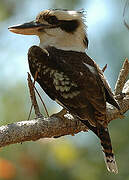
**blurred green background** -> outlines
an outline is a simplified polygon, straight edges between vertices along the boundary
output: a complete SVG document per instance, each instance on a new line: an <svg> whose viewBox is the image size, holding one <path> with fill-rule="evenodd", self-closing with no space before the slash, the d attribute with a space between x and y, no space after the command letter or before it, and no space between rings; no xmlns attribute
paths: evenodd
<svg viewBox="0 0 129 180"><path fill-rule="evenodd" d="M108 64L105 74L113 90L120 69L125 57L129 57L129 32L123 24L123 12L125 1L123 0L75 0L36 0L0 0L0 84L0 124L2 125L27 119L29 111L31 105L27 85L27 71L29 71L27 61L27 52L29 47L39 42L38 38L34 36L24 36L14 34L8 31L8 26L33 20L38 13L42 10L55 7L58 8L79 9L84 8L87 12L87 18L89 45L87 52L100 66L101 68L106 64ZM52 180L67 180L111 180L129 180L129 116L127 112L125 120L115 120L110 125L110 131L114 150L119 169L119 175L114 175L107 172L103 158L103 156L99 142L95 135L91 132L85 133L80 133L73 137L72 136L62 137L58 139L42 139L36 142L28 142L21 144L10 145L10 146L0 149L0 180L10 179L15 180ZM62 108L47 97L40 89L48 108L50 114L57 112ZM126 10L126 20L128 23L129 9ZM44 113L42 105L41 107L42 113ZM34 114L30 117L33 118Z"/></svg>

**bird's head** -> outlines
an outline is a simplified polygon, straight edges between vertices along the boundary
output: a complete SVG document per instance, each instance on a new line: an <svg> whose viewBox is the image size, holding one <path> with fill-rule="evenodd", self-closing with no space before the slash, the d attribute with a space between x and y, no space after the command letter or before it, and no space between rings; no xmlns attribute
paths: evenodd
<svg viewBox="0 0 129 180"><path fill-rule="evenodd" d="M84 13L81 11L75 11L63 10L55 9L51 9L49 10L45 10L39 13L34 21L15 26L9 27L10 31L18 34L31 35L36 35L39 37L40 41L40 46L41 48L45 48L49 46L53 46L59 49L68 50L70 50L84 52L85 50L88 46L88 41L86 33L86 26L84 22Z"/></svg>

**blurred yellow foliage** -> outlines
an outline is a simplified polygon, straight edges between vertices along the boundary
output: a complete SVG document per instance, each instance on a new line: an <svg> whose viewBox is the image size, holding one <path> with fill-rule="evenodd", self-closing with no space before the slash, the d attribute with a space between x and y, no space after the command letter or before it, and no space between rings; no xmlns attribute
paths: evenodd
<svg viewBox="0 0 129 180"><path fill-rule="evenodd" d="M68 141L66 141L62 140L64 141L59 141L59 143L55 143L52 147L53 148L52 150L54 157L57 161L59 163L64 166L70 166L74 164L77 159L78 159L79 155L78 153L79 153L75 146L70 142Z"/></svg>

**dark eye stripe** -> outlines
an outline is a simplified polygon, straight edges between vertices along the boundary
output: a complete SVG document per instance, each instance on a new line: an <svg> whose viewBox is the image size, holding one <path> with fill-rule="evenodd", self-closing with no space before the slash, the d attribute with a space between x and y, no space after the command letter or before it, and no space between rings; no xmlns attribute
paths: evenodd
<svg viewBox="0 0 129 180"><path fill-rule="evenodd" d="M73 32L77 30L75 29L77 29L79 25L79 21L77 20L70 20L68 21L64 20L60 20L60 28L65 31L68 32L73 33Z"/></svg>
<svg viewBox="0 0 129 180"><path fill-rule="evenodd" d="M59 22L57 18L55 17L57 16L47 16L43 18L50 24L57 24Z"/></svg>
<svg viewBox="0 0 129 180"><path fill-rule="evenodd" d="M54 25L50 28L54 28L59 27L64 31L68 32L69 33L74 33L78 27L79 25L79 21L75 19L76 20L58 20L56 16L53 15L53 16L49 14L43 14L43 16L39 16L38 19L38 20L43 18L43 19L49 23L49 24Z"/></svg>

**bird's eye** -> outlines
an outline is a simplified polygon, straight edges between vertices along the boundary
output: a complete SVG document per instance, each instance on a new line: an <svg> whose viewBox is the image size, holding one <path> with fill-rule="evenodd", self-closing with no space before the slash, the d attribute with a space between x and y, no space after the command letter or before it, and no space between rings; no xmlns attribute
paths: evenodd
<svg viewBox="0 0 129 180"><path fill-rule="evenodd" d="M46 18L46 21L50 24L57 24L58 22L58 18L57 20L56 16L50 16Z"/></svg>

